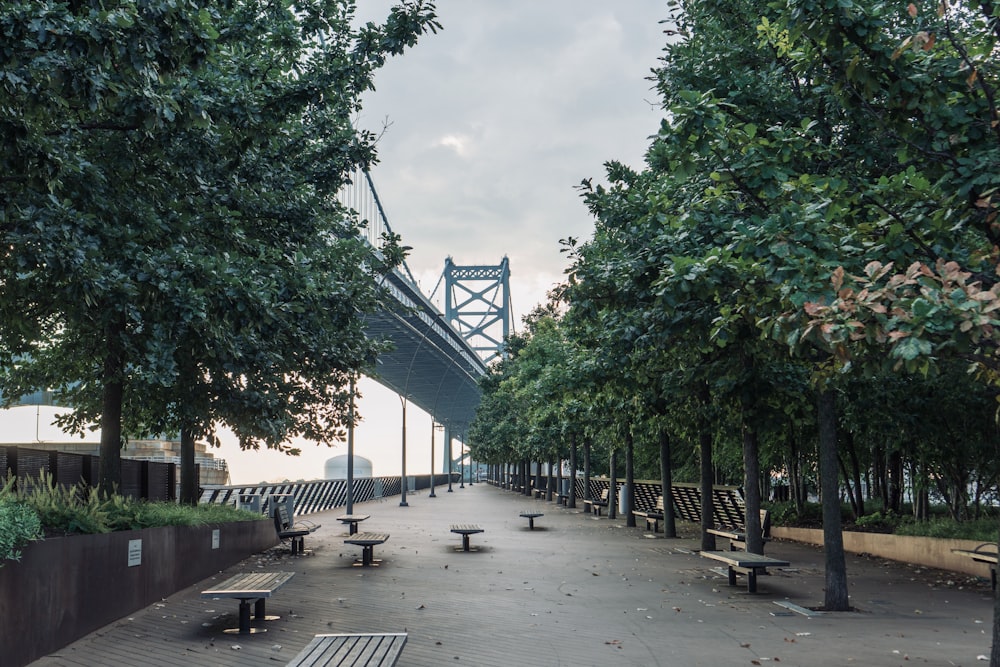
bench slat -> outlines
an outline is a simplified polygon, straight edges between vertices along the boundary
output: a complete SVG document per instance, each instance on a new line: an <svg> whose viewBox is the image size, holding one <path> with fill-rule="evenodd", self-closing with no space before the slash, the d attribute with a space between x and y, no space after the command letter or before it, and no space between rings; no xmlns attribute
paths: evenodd
<svg viewBox="0 0 1000 667"><path fill-rule="evenodd" d="M390 534L370 533L357 533L343 540L346 543L364 546L369 545L381 544L388 540Z"/></svg>
<svg viewBox="0 0 1000 667"><path fill-rule="evenodd" d="M788 561L777 559L771 557L739 551L701 551L700 555L704 557L720 561L734 567L747 568L786 567L790 565Z"/></svg>
<svg viewBox="0 0 1000 667"><path fill-rule="evenodd" d="M202 597L253 597L257 598L270 597L272 593L286 583L295 574L292 572L263 572L238 574L223 582L216 588L202 592Z"/></svg>
<svg viewBox="0 0 1000 667"><path fill-rule="evenodd" d="M455 524L451 526L451 532L462 533L473 533L484 532L484 529L477 525L471 524Z"/></svg>
<svg viewBox="0 0 1000 667"><path fill-rule="evenodd" d="M324 665L365 665L390 667L396 664L407 640L407 633L378 633L374 634L341 634L317 635L286 667L311 667Z"/></svg>

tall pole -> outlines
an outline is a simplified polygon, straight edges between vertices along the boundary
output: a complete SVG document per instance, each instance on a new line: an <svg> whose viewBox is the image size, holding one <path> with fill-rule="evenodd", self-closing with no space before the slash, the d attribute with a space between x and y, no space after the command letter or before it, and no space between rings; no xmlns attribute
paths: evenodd
<svg viewBox="0 0 1000 667"><path fill-rule="evenodd" d="M435 489L434 468L434 463L435 431L437 426L432 416L431 441L431 457L430 480L430 490L429 497L433 498L436 497Z"/></svg>
<svg viewBox="0 0 1000 667"><path fill-rule="evenodd" d="M349 385L350 396L348 429L347 480L347 489L346 512L348 515L353 514L354 494L354 432L355 410L355 381L352 374Z"/></svg>
<svg viewBox="0 0 1000 667"><path fill-rule="evenodd" d="M460 440L460 488L465 488L464 481L465 480L464 449L465 449L464 442Z"/></svg>
<svg viewBox="0 0 1000 667"><path fill-rule="evenodd" d="M406 498L407 487L406 466L406 397L401 395L402 413L402 426L401 441L402 445L401 482L401 497L400 506L404 507L408 506Z"/></svg>
<svg viewBox="0 0 1000 667"><path fill-rule="evenodd" d="M452 438L450 430L446 425L445 434L445 438L447 446L448 478L448 487L447 492L453 492L452 483L452 468L453 464L452 449Z"/></svg>

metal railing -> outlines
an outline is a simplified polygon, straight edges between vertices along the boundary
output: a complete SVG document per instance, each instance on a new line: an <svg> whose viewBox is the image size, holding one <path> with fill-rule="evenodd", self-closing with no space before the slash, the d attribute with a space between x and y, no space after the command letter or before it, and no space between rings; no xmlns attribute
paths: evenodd
<svg viewBox="0 0 1000 667"><path fill-rule="evenodd" d="M245 498L254 497L259 498L261 512L269 515L271 508L270 496L278 496L283 500L292 496L295 515L299 516L347 506L347 480L339 479L306 481L251 485L206 486L202 490L200 502L235 505L251 505ZM359 478L354 480L354 502L359 503L401 495L401 477L385 477ZM430 475L407 476L408 484L407 491L414 491L430 487ZM435 474L435 485L448 484L448 474ZM458 473L452 473L452 482L458 482Z"/></svg>

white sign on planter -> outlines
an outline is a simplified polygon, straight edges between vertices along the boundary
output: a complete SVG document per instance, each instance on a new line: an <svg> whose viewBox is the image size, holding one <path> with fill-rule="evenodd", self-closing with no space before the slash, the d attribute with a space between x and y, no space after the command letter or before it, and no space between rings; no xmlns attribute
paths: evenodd
<svg viewBox="0 0 1000 667"><path fill-rule="evenodd" d="M129 540L128 545L128 567L131 567L141 565L142 547L142 539L135 539L133 540Z"/></svg>

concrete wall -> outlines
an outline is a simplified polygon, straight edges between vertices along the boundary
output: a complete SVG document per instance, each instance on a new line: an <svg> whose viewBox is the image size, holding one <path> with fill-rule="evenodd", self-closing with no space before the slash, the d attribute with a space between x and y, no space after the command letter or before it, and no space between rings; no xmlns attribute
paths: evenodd
<svg viewBox="0 0 1000 667"><path fill-rule="evenodd" d="M853 553L865 553L892 560L945 570L965 573L989 578L989 566L952 553L952 549L974 549L983 543L976 541L904 536L874 533L844 531L843 536L845 551ZM797 541L822 546L824 541L822 529L796 528L773 526L771 530L772 537Z"/></svg>

